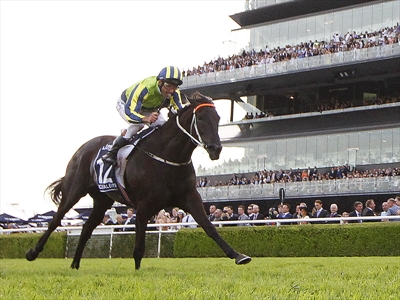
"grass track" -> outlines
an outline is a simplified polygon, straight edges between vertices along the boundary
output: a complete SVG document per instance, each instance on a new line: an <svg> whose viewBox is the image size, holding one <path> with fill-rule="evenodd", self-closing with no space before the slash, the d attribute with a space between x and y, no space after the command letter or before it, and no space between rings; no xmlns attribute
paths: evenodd
<svg viewBox="0 0 400 300"><path fill-rule="evenodd" d="M163 258L159 259L153 258L143 259L141 270L135 272L133 259L82 259L80 270L70 270L71 259L38 259L32 262L21 259L0 259L0 299L142 299L186 299L305 299L399 299L400 291L400 257L292 258L256 258L249 265L236 266L233 261L226 258L183 259Z"/></svg>

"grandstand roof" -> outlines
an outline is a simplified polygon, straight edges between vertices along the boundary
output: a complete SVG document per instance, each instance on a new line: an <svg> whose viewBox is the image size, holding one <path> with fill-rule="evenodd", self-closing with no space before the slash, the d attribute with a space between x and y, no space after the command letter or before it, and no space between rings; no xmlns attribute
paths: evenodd
<svg viewBox="0 0 400 300"><path fill-rule="evenodd" d="M297 0L290 2L285 2L270 6L266 6L259 8L235 14L230 16L235 22L243 28L248 28L253 27L256 25L271 23L278 20L281 21L286 19L297 18L301 16L316 14L320 12L325 11L371 2L382 2L377 0L363 0L329 1L322 1L316 0L312 1L308 0Z"/></svg>

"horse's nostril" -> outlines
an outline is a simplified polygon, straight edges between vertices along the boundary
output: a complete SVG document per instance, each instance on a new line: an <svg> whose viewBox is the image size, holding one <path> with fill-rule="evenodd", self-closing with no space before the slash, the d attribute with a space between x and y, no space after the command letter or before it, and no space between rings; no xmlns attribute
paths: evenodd
<svg viewBox="0 0 400 300"><path fill-rule="evenodd" d="M213 145L209 145L205 148L209 151L212 151L218 153L220 153L222 149L222 146Z"/></svg>

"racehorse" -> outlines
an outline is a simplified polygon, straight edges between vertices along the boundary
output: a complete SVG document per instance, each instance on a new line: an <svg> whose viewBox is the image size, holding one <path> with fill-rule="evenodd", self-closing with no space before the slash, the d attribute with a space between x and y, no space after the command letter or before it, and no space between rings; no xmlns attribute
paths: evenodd
<svg viewBox="0 0 400 300"><path fill-rule="evenodd" d="M194 149L199 145L205 148L211 160L218 160L222 148L218 131L219 116L211 99L196 92L187 100L191 103L175 114L170 113L168 121L139 143L128 158L124 178L126 193L131 203L120 201L124 204L134 206L136 210L136 237L133 255L136 269L140 268L145 249L145 237L148 220L163 208L177 206L191 213L197 223L201 226L208 236L214 240L229 258L235 259L236 264L246 264L251 261L251 257L237 252L223 240L212 223L208 220L201 197L196 188L196 177L191 158ZM61 224L61 220L68 211L83 197L88 194L93 198L93 208L88 220L83 227L71 267L79 270L81 257L86 243L91 236L93 231L102 220L107 209L112 206L114 200L105 193L100 192L93 173L93 165L99 149L113 140L115 136L100 136L88 141L79 148L70 160L64 176L48 186L52 201L58 206L57 212L49 223L47 231L42 235L35 247L26 252L26 258L30 261L35 260L43 249L51 233Z"/></svg>

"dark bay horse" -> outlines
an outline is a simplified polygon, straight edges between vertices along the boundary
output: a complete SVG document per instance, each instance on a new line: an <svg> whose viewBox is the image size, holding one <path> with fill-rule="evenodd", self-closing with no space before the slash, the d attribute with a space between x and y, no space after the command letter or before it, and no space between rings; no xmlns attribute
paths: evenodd
<svg viewBox="0 0 400 300"><path fill-rule="evenodd" d="M245 264L251 261L251 257L237 252L225 242L207 218L201 197L196 188L196 177L191 158L194 149L199 145L203 146L208 153L211 160L218 159L222 148L218 132L219 117L212 101L208 98L196 92L188 99L190 103L176 114L171 116L167 122L148 137L140 142L128 159L124 178L127 194L137 210L136 223L136 240L133 254L136 269L140 268L145 249L145 237L148 220L164 208L177 206L191 213L195 220L203 229L220 247L228 257L235 260L236 264ZM91 236L93 231L102 220L107 209L111 207L114 201L106 194L99 191L93 172L94 160L99 149L115 138L114 136L99 136L82 145L72 157L67 167L65 176L48 186L53 202L58 206L58 210L49 224L47 231L42 235L35 247L26 252L26 258L30 261L35 260L43 249L51 233L61 224L61 220L68 211L83 197L88 194L93 198L94 204L90 217L83 227L71 268L79 269L81 257L86 243ZM127 205L131 204L122 202Z"/></svg>

